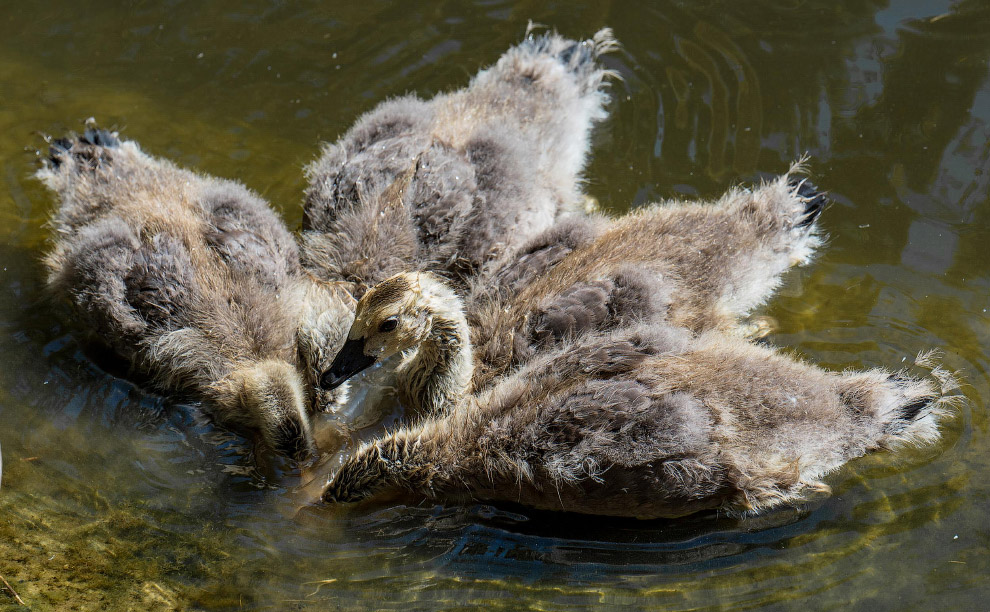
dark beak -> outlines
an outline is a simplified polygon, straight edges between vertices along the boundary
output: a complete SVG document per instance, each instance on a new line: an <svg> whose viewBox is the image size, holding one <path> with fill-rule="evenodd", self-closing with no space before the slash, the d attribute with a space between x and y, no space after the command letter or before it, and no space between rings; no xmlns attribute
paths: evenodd
<svg viewBox="0 0 990 612"><path fill-rule="evenodd" d="M332 390L354 375L374 364L376 360L375 357L369 356L364 353L364 339L348 340L345 343L335 358L328 370L321 375L320 382L321 389Z"/></svg>

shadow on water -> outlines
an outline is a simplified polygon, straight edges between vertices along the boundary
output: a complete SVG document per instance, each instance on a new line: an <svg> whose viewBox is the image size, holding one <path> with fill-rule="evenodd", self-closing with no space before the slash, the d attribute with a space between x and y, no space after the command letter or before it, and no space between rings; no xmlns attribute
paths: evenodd
<svg viewBox="0 0 990 612"><path fill-rule="evenodd" d="M426 608L561 609L613 606L653 609L974 609L990 594L990 532L985 525L990 459L990 256L990 10L980 0L909 2L803 0L575 2L287 3L257 0L233 8L181 1L120 7L97 1L14 4L4 9L5 36L0 46L0 347L0 437L4 467L0 504L0 573L33 609L311 609ZM612 86L611 116L596 132L586 189L615 213L661 198L718 195L728 186L782 170L807 151L815 179L836 201L822 218L830 245L814 265L792 273L765 312L779 323L769 342L830 369L909 366L919 351L941 347L947 367L961 372L970 404L946 425L937 447L882 453L854 462L828 479L833 494L798 508L745 519L706 514L668 521L628 521L543 512L515 506L387 507L350 515L310 506L293 519L287 510L300 476L283 464L257 465L250 441L208 425L194 406L146 392L95 351L66 309L45 299L40 258L51 200L31 178L41 132L59 134L90 116L120 127L150 152L219 176L239 179L271 200L293 228L301 221L302 166L359 115L387 97L413 91L426 95L458 86L520 38L529 18L577 37L611 25L624 47L604 61L623 78ZM0 586L0 608L17 602Z"/></svg>

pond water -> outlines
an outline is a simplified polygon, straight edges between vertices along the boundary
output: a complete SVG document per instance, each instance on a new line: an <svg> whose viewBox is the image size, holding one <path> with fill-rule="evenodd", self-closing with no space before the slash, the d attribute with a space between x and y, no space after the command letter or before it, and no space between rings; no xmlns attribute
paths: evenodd
<svg viewBox="0 0 990 612"><path fill-rule="evenodd" d="M990 6L984 0L922 1L819 0L558 2L283 2L274 0L233 3L50 0L44 3L6 2L0 12L0 408L3 477L0 492L0 574L31 610L141 609L270 610L487 608L557 610L603 606L679 610L750 609L984 609L990 592L990 420L990 66ZM610 25L624 47L604 61L623 77L612 89L611 117L596 132L586 188L606 209L618 212L659 198L717 195L731 185L785 169L790 161L808 151L816 182L836 200L822 220L831 242L816 263L793 274L763 313L778 321L770 341L826 368L902 367L924 348L942 348L947 366L961 373L969 401L947 425L938 446L856 460L828 479L834 495L806 506L742 520L708 514L675 521L621 521L538 513L515 507L396 507L346 518L315 510L290 519L284 507L298 476L285 469L255 469L246 441L202 423L191 408L143 391L95 360L64 307L46 298L39 258L53 201L32 178L43 133L59 135L92 116L156 154L218 176L240 180L272 201L293 229L301 224L302 167L363 112L389 96L414 91L424 96L459 86L521 38L529 18L579 38ZM11 590L0 584L0 609L19 609Z"/></svg>

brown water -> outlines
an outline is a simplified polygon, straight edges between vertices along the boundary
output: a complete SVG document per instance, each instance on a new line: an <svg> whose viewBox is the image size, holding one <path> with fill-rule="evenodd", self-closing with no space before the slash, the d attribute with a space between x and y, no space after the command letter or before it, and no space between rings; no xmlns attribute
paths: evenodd
<svg viewBox="0 0 990 612"><path fill-rule="evenodd" d="M983 0L906 2L768 0L673 2L280 2L275 0L234 3L70 1L9 2L0 7L0 434L4 462L0 504L0 572L31 609L430 609L434 608L573 609L602 606L680 610L747 609L986 610L990 593L990 437L987 407L990 396L990 6ZM742 521L707 514L677 521L618 521L535 513L522 508L394 508L345 519L313 511L294 521L281 514L294 474L253 468L244 441L196 421L188 408L146 393L95 365L63 308L44 300L38 258L52 201L31 177L42 132L59 135L92 115L157 154L216 175L238 179L270 198L294 228L301 222L302 166L364 111L389 96L411 91L426 95L460 85L521 37L528 19L553 25L569 36L587 36L605 24L613 27L624 49L606 60L624 79L613 88L612 116L597 132L587 189L615 212L661 197L718 194L731 184L786 169L788 162L807 150L816 180L837 201L822 218L831 244L815 264L794 274L765 312L780 322L772 341L829 368L898 367L924 348L941 347L948 366L962 373L970 403L946 426L944 441L933 448L859 459L829 479L834 495L802 508ZM17 609L13 595L0 585L0 609Z"/></svg>

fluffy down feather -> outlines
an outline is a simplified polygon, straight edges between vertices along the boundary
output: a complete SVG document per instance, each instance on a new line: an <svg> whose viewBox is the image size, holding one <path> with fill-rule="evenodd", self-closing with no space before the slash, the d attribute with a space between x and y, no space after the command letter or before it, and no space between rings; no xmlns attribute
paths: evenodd
<svg viewBox="0 0 990 612"><path fill-rule="evenodd" d="M927 380L881 370L835 373L824 371L769 349L714 330L695 335L684 328L655 322L634 324L606 333L589 333L533 357L527 364L477 393L451 392L446 403L421 420L362 446L329 479L322 499L335 504L372 498L422 500L442 502L511 501L545 509L643 518L674 517L713 507L735 513L759 512L829 490L821 478L857 456L909 443L933 443L939 436L938 425L955 399L951 377L925 359L918 362L934 369ZM439 361L420 367L436 376L452 375ZM436 319L455 320L457 313L437 313L438 301L428 304ZM428 327L419 332L422 342L429 342L433 333ZM364 313L359 302L358 322Z"/></svg>
<svg viewBox="0 0 990 612"><path fill-rule="evenodd" d="M424 100L411 95L387 101L362 117L338 142L325 146L321 157L306 170L309 182L304 213L303 261L320 278L351 281L357 298L370 286L402 271L431 269L458 283L474 274L489 260L518 248L580 202L579 176L587 157L591 125L605 117L607 72L598 63L599 56L617 46L609 30L602 30L592 40L572 41L555 34L531 35L504 54L493 67L480 71L466 88Z"/></svg>
<svg viewBox="0 0 990 612"><path fill-rule="evenodd" d="M143 153L136 144L102 130L88 130L80 136L54 141L49 161L37 175L60 201L51 221L53 235L46 259L51 290L70 301L86 324L160 391L183 393L206 402L206 408L221 424L258 433L274 450L300 459L314 450L308 419L313 412L331 408L343 394L325 394L315 383L315 371L303 371L297 351L297 335L316 336L329 345L340 341L352 313L335 288L311 280L300 266L296 242L266 203L239 184L195 174ZM302 306L319 294L327 308L335 308L336 316L321 321Z"/></svg>
<svg viewBox="0 0 990 612"><path fill-rule="evenodd" d="M801 165L795 164L788 173L751 190L736 188L714 202L668 202L649 206L614 220L597 217L563 220L516 252L490 264L473 283L465 301L476 356L475 389L479 389L562 340L591 332L603 332L638 321L665 321L699 332L716 329L742 335L740 320L771 296L784 272L793 265L807 263L821 242L816 221L827 199L799 175Z"/></svg>

